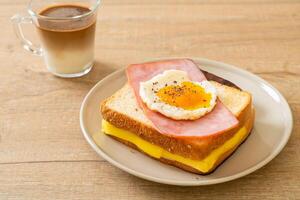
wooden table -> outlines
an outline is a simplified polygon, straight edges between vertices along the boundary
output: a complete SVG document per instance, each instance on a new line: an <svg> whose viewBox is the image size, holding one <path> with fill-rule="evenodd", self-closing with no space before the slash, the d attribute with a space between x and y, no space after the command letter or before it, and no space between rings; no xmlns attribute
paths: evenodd
<svg viewBox="0 0 300 200"><path fill-rule="evenodd" d="M183 0L179 1L169 0L160 1L156 0L103 0L98 17L96 47L96 66L87 76L76 79L60 79L48 73L41 58L33 56L23 50L13 33L9 18L15 13L24 11L28 0L0 0L0 17L1 29L0 52L1 65L0 76L0 199L126 199L130 200L151 199L170 199L174 200L189 199L300 199L300 1L294 0ZM223 184L203 187L179 187L157 184L134 177L112 166L97 155L84 140L79 127L79 108L84 97L91 87L108 74L121 67L147 59L169 56L203 57L232 64L255 73L277 87L287 99L293 111L294 119L293 133L285 149L271 163L254 173L243 178ZM26 35L35 37L34 31L29 27Z"/></svg>

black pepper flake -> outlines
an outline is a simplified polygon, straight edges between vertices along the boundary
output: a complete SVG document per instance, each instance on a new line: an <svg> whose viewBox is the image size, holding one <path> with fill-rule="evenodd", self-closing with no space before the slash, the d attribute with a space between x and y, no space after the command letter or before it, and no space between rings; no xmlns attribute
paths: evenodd
<svg viewBox="0 0 300 200"><path fill-rule="evenodd" d="M166 83L165 86L166 87L169 85Z"/></svg>
<svg viewBox="0 0 300 200"><path fill-rule="evenodd" d="M177 84L177 81L172 81L176 84Z"/></svg>
<svg viewBox="0 0 300 200"><path fill-rule="evenodd" d="M135 111L138 111L137 107L136 109L135 107Z"/></svg>

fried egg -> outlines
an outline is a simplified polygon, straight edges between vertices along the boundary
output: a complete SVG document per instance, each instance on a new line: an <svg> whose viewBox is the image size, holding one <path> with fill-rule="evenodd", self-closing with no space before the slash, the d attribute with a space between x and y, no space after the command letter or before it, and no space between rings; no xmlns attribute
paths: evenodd
<svg viewBox="0 0 300 200"><path fill-rule="evenodd" d="M190 80L187 73L185 71L177 70L167 70L162 73L157 75L151 79L147 81L140 83L140 88L139 93L142 100L147 106L151 110L158 112L170 118L177 120L194 120L199 118L203 116L207 113L213 110L213 109L216 104L217 92L213 85L208 82L210 81L195 82Z"/></svg>

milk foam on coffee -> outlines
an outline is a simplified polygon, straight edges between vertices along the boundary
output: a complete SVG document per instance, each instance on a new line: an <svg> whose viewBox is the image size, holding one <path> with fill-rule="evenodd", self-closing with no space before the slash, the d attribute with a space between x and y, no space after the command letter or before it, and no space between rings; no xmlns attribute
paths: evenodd
<svg viewBox="0 0 300 200"><path fill-rule="evenodd" d="M40 12L40 16L53 17L57 17L57 20L40 19L39 21L38 32L42 41L42 44L45 58L48 69L54 73L59 74L73 74L80 73L86 69L90 68L92 66L94 58L94 48L95 26L96 17L95 14L90 14L90 9L82 6L74 5L58 5L46 8ZM84 16L72 21L67 18L68 17L78 16L79 15L84 15Z"/></svg>

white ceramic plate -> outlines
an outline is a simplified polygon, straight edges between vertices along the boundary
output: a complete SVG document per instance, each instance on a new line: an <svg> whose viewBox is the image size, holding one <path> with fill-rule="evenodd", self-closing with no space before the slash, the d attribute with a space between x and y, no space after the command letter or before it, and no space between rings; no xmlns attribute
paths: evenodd
<svg viewBox="0 0 300 200"><path fill-rule="evenodd" d="M246 175L260 168L272 160L283 148L286 144L290 136L292 128L292 116L289 106L284 98L275 88L265 81L257 76L251 73L230 65L214 61L203 59L193 59L205 70L231 81L243 89L252 93L253 97L253 101L256 111L256 117L253 131L246 141L239 147L235 153L220 166L212 174L204 176L194 174L186 172L171 166L166 165L148 157L112 139L101 132L101 116L99 112L99 105L102 100L110 96L116 91L123 86L126 81L126 77L124 69L115 72L105 78L97 83L86 96L82 104L80 112L80 125L85 138L95 151L106 160L115 166L133 175L152 181L167 184L186 186L205 185L214 184L233 180ZM97 145L92 136L97 134Z"/></svg>

